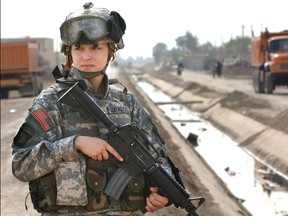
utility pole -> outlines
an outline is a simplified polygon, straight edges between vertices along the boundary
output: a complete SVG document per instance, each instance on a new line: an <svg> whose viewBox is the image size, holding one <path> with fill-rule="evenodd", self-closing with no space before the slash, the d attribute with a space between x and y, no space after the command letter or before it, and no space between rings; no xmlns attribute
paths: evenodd
<svg viewBox="0 0 288 216"><path fill-rule="evenodd" d="M244 33L245 25L244 24L241 26L242 30L242 39L244 37Z"/></svg>
<svg viewBox="0 0 288 216"><path fill-rule="evenodd" d="M253 25L251 25L251 36L254 37L254 32Z"/></svg>

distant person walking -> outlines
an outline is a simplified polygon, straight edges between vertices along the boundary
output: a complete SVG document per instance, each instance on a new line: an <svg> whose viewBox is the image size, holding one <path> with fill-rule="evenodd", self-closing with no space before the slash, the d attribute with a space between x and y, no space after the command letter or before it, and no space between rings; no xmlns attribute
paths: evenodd
<svg viewBox="0 0 288 216"><path fill-rule="evenodd" d="M219 61L217 61L216 64L216 73L218 77L221 77L222 75L222 70L223 66L221 62Z"/></svg>
<svg viewBox="0 0 288 216"><path fill-rule="evenodd" d="M223 66L221 62L217 60L215 60L215 64L214 62L212 69L212 75L214 79L215 77L216 76L221 77L222 75L222 70Z"/></svg>
<svg viewBox="0 0 288 216"><path fill-rule="evenodd" d="M177 74L180 76L182 74L184 67L184 66L182 62L179 62L178 65L177 70Z"/></svg>

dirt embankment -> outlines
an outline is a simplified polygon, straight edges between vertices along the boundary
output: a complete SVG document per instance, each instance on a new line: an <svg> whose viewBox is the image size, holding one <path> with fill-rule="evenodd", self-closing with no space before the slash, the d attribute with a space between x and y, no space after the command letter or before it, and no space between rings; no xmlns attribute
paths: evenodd
<svg viewBox="0 0 288 216"><path fill-rule="evenodd" d="M187 71L182 76L178 76L174 73L170 71L158 71L153 73L145 72L143 78L150 82L164 91L178 101L185 101L189 98L196 100L202 100L203 104L195 104L187 105L190 109L201 112L203 117L207 119L237 142L245 151L280 175L288 179L288 172L287 168L288 164L288 151L287 147L288 137L288 99L287 101L288 91L287 87L277 87L272 95L266 94L257 94L253 91L251 77L238 79L236 74L234 79L224 77L213 79L208 73Z"/></svg>
<svg viewBox="0 0 288 216"><path fill-rule="evenodd" d="M196 197L200 196L205 197L206 201L197 211L199 215L206 216L222 216L241 215L250 216L250 214L242 205L240 201L230 193L228 189L201 157L193 148L191 144L182 137L176 129L172 126L170 122L158 108L155 104L148 99L146 95L137 88L127 77L131 77L135 72L138 77L144 76L143 79L151 80L154 77L137 70L125 72L126 77L124 78L120 75L120 79L129 90L134 93L155 119L158 129L168 145L168 151L170 156L174 162L182 171L182 177L186 187L192 197ZM164 216L168 215L183 216L188 214L184 210L175 208L176 207L172 206L161 210L156 213L157 216ZM183 94L183 85L182 88L175 88L174 96ZM161 78L157 81L161 82ZM166 83L161 83L165 85Z"/></svg>
<svg viewBox="0 0 288 216"><path fill-rule="evenodd" d="M217 127L231 137L251 155L256 158L283 176L288 176L287 166L288 162L287 156L288 152L286 147L288 139L288 92L287 88L281 88L272 95L255 94L253 90L251 80L247 75L243 77L236 77L231 76L214 79L208 74L197 72L187 71L181 76L177 76L176 72L172 71L154 71L148 68L137 70L133 69L128 71L128 73L137 74L137 77L151 83L179 102L190 100L202 100L202 103L191 104L186 105L193 110L202 113L202 116L211 122ZM155 111L152 111L156 118L163 127L161 131L164 135L171 151L176 164L180 164L181 168L185 174L183 177L193 194L206 196L207 200L205 207L201 207L198 211L204 215L249 215L229 192L225 186L220 182L214 182L217 187L223 189L221 192L213 189L208 181L213 178L218 179L214 175L208 180L207 176L209 176L204 170L209 170L210 174L214 172L208 168L203 168L197 160L189 161L185 158L185 152L178 156L174 152L180 152L184 143L176 145L173 139L175 135L171 135L171 129L159 119L160 114L155 115ZM234 201L237 207L228 204L227 198ZM150 109L154 106L146 102ZM190 157L200 157L191 153ZM230 213L232 208L235 213ZM205 165L205 160L201 162ZM191 175L193 180L191 183ZM215 209L214 213L211 209Z"/></svg>

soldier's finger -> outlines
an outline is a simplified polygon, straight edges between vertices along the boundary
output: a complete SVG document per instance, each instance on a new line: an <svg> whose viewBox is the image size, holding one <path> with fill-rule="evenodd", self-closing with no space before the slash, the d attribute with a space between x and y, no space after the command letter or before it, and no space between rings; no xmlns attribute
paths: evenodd
<svg viewBox="0 0 288 216"><path fill-rule="evenodd" d="M118 161L123 161L123 159L118 153L112 146L108 145L106 149L114 156L116 157L116 159L120 160Z"/></svg>
<svg viewBox="0 0 288 216"><path fill-rule="evenodd" d="M102 161L102 154L98 154L97 157L97 159L98 161Z"/></svg>
<svg viewBox="0 0 288 216"><path fill-rule="evenodd" d="M106 150L102 152L102 156L104 160L107 160L109 157L109 155L107 151Z"/></svg>

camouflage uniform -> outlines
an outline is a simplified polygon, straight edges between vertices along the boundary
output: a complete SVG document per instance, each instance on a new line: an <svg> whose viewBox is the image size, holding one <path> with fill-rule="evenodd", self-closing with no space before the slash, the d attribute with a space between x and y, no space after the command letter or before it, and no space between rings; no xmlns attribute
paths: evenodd
<svg viewBox="0 0 288 216"><path fill-rule="evenodd" d="M93 175L93 170L87 173L87 156L80 152L76 151L73 143L74 139L77 135L81 135L97 137L107 140L106 134L108 130L103 123L94 121L91 117L84 112L80 105L71 100L66 103L62 103L58 102L59 95L66 91L67 87L61 83L55 83L41 93L34 101L33 105L29 110L28 116L15 137L12 145L13 151L12 170L15 177L24 182L31 182L36 181L41 177L53 172L57 191L57 197L55 201L61 208L52 212L43 213L43 215L143 215L139 209L123 209L123 203L110 197L106 197L100 187L101 194L96 196L98 198L95 209L86 210L89 203L88 196L91 191L87 177L89 173ZM102 108L107 115L117 124L125 124L134 122L156 141L153 143L156 149L165 157L166 155L166 145L159 135L151 119L149 114L131 93L124 92L120 89L114 86L109 86L109 81L106 73L103 80L104 86L104 92L101 94L96 94L91 84L86 80L88 87L87 92ZM76 69L70 71L67 79L79 79L80 75ZM170 167L167 161L163 160L161 165L171 173ZM109 169L107 162L100 162L105 169ZM145 189L147 194L147 188L141 188L141 195ZM116 171L112 165L110 172ZM145 194L143 199L145 203Z"/></svg>

